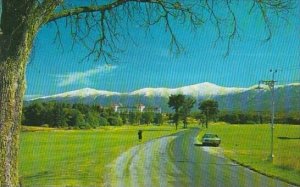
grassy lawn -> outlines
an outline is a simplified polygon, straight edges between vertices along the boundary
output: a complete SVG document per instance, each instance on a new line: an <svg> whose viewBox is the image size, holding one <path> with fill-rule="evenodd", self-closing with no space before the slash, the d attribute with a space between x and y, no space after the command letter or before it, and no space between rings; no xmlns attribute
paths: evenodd
<svg viewBox="0 0 300 187"><path fill-rule="evenodd" d="M290 125L276 125L274 131L274 158L273 163L267 160L270 153L270 125L231 125L213 124L207 129L203 129L198 136L200 139L205 132L210 132L217 133L220 137L222 141L221 146L224 150L224 154L228 157L263 173L281 178L294 183L300 185L300 126Z"/></svg>
<svg viewBox="0 0 300 187"><path fill-rule="evenodd" d="M105 174L107 170L106 165L112 162L120 154L131 147L139 144L137 133L139 129L143 130L143 142L159 137L171 134L177 132L173 126L123 126L121 127L107 127L91 130L61 130L46 128L26 127L21 134L20 157L20 173L21 181L24 186L46 186L53 185L76 186L98 186L103 183Z"/></svg>

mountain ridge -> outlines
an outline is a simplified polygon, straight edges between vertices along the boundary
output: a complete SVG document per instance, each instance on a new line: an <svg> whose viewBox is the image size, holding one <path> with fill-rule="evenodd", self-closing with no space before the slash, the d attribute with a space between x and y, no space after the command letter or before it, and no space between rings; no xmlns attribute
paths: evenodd
<svg viewBox="0 0 300 187"><path fill-rule="evenodd" d="M102 106L111 106L115 104L121 104L125 106L134 106L139 104L143 104L146 106L157 106L161 107L163 111L171 112L172 111L168 106L168 96L172 94L180 93L185 95L192 96L196 99L198 104L205 99L211 98L218 101L220 110L226 110L231 111L235 110L244 111L269 111L271 103L271 93L269 88L265 85L260 86L264 89L257 89L257 85L246 88L226 87L219 86L214 84L205 82L205 83L196 84L177 88L146 88L137 90L132 92L124 93L106 91L93 89L94 88L86 88L49 96L40 97L29 100L25 100L25 104L29 104L30 102L39 101L45 102L52 101L72 103L98 104ZM285 85L277 85L275 88L275 110L287 112L300 112L300 83L292 83Z"/></svg>
<svg viewBox="0 0 300 187"><path fill-rule="evenodd" d="M104 90L99 90L92 88L86 88L70 91L52 95L33 98L34 99L28 99L28 101L31 101L39 99L48 99L58 97L74 97L101 96L122 96L131 95L129 96L141 95L149 97L153 96L166 97L172 94L179 94L188 95L196 97L200 97L213 96L233 94L240 93L247 91L256 89L258 85L251 86L246 88L240 87L225 87L217 85L213 83L207 82L200 83L176 88L171 88L161 87L155 88L151 87L135 90L131 92L116 92ZM284 85L276 85L274 89L282 88L290 86L300 86L300 83L291 83ZM266 91L268 90L268 86L264 85L260 86Z"/></svg>
<svg viewBox="0 0 300 187"><path fill-rule="evenodd" d="M28 100L31 101L41 99L46 99L58 97L71 97L78 96L83 97L96 95L101 96L125 95L131 95L131 96L135 95L154 96L167 97L172 94L178 94L189 95L197 97L202 96L206 96L223 95L240 92L246 91L252 88L251 87L247 88L230 87L226 87L220 86L212 83L206 82L175 88L169 88L163 87L153 88L151 87L135 90L131 92L116 92L104 90L99 90L92 88L86 87L88 88L79 89L52 95L39 97Z"/></svg>

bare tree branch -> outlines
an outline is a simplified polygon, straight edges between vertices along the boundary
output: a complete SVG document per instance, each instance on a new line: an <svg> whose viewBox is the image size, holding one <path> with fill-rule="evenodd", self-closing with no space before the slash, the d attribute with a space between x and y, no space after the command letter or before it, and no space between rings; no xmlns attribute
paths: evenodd
<svg viewBox="0 0 300 187"><path fill-rule="evenodd" d="M128 20L137 20L136 22L140 27L149 28L154 25L159 24L164 24L166 32L170 34L170 50L180 53L183 49L177 38L172 21L175 19L182 20L181 24L185 24L187 19L190 20L194 28L195 28L204 22L202 20L198 15L194 13L191 6L183 5L178 2L172 2L157 0L118 0L109 4L101 5L82 6L70 8L63 8L63 10L51 14L47 22L53 22L62 18L67 19L67 24L71 26L71 35L74 42L80 42L89 52L85 58L88 58L93 55L97 59L101 57L105 59L111 58L115 52L122 51L117 45L124 39L131 38L129 33L128 37L124 37L124 31L129 29L121 29L123 23L120 23L125 14ZM86 41L92 31L96 31L100 34L94 40L93 45L88 45ZM85 26L85 29L81 29L83 22ZM119 7L123 8L124 12L120 11ZM143 19L143 23L139 22ZM118 32L122 30L122 34ZM89 22L95 22L92 24Z"/></svg>
<svg viewBox="0 0 300 187"><path fill-rule="evenodd" d="M85 58L88 59L93 56L97 60L102 57L107 62L108 59L114 59L114 54L123 51L119 46L125 40L129 38L133 40L127 28L123 28L126 23L132 22L140 27L144 28L147 33L153 25L164 26L166 33L168 33L170 38L170 50L178 54L184 50L183 46L179 40L175 23L189 25L194 30L203 25L208 21L216 27L216 35L215 46L220 39L227 41L225 56L229 54L234 39L239 36L238 27L238 19L234 2L238 4L238 0L227 0L223 1L215 0L209 0L195 1L189 4L185 2L184 3L174 0L116 0L110 3L100 5L98 0L91 0L91 4L87 6L67 6L66 1L60 0L46 0L39 6L55 6L60 8L50 13L46 20L46 23L53 22L63 18L70 27L73 44L80 43L89 51ZM293 0L253 0L249 10L249 15L257 9L265 25L267 33L266 41L272 37L272 22L269 18L275 13L277 17L284 18L292 7ZM95 36L94 32L99 33Z"/></svg>
<svg viewBox="0 0 300 187"><path fill-rule="evenodd" d="M229 55L231 44L231 43L234 39L237 35L238 36L237 19L235 14L232 9L230 4L230 0L226 0L226 4L230 14L231 17L230 21L231 20L232 29L229 34L228 39L227 46L227 50L225 54L225 57Z"/></svg>
<svg viewBox="0 0 300 187"><path fill-rule="evenodd" d="M288 23L288 19L284 16L287 16L292 9L294 9L295 0L262 0L256 1L258 0L253 0L252 6L249 12L249 14L251 14L255 8L256 6L260 14L265 25L265 26L267 33L267 37L263 40L265 41L269 41L272 37L272 24L270 20L273 14L278 18L282 19Z"/></svg>
<svg viewBox="0 0 300 187"><path fill-rule="evenodd" d="M56 12L51 15L47 21L50 22L54 20L55 20L68 17L71 16L73 16L85 13L101 12L108 11L119 6L131 1L140 1L138 0L118 0L112 3L103 5L85 6L77 7L75 8L65 9L59 12ZM142 1L145 2L151 2L151 0L147 1Z"/></svg>

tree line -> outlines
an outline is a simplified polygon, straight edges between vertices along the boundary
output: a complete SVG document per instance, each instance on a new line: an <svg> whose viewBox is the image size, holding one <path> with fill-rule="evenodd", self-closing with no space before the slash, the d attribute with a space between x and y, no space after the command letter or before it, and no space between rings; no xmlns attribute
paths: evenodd
<svg viewBox="0 0 300 187"><path fill-rule="evenodd" d="M102 107L98 105L77 104L73 104L56 102L40 102L36 101L23 108L22 123L24 125L37 126L64 127L84 129L95 128L99 126L107 126L105 125L117 126L125 124L163 124L163 115L159 113L149 112L132 112L128 111L120 112L115 112L112 107Z"/></svg>
<svg viewBox="0 0 300 187"><path fill-rule="evenodd" d="M57 127L55 128L67 127L73 129L84 129L95 128L99 126L108 126L106 125L117 126L131 124L143 125L154 124L158 125L166 123L174 123L177 130L179 124L182 123L185 129L189 123L197 123L207 127L210 121L217 122L224 122L232 124L260 124L269 123L271 118L270 113L261 111L255 112L229 111L219 111L218 106L218 102L211 99L204 100L198 104L198 111L192 111L192 109L196 103L195 99L191 97L178 94L176 95L170 95L168 103L169 107L173 109L174 113L155 113L151 111L142 112L138 111L131 111L115 112L113 107L101 107L100 105L74 104L55 102L42 102L36 101L24 107L23 106L22 125ZM283 124L300 124L300 117L298 113L289 113L277 112L275 116L275 122Z"/></svg>
<svg viewBox="0 0 300 187"><path fill-rule="evenodd" d="M259 111L255 112L248 112L244 113L239 111L230 111L232 112L226 111L222 111L218 116L218 121L221 121L226 122L232 124L261 124L270 123L271 119L271 115L270 112L263 112ZM276 124L291 124L300 125L300 117L299 113L295 112L294 113L276 112L275 118L274 119Z"/></svg>
<svg viewBox="0 0 300 187"><path fill-rule="evenodd" d="M266 111L267 112L259 111L254 112L246 111L248 112L240 111L219 111L218 106L218 102L212 99L204 100L198 103L198 112L191 112L191 110L196 103L195 98L187 96L180 94L175 95L171 95L169 98L168 105L174 110L174 114L172 115L172 119L176 126L176 129L180 121L182 121L185 129L188 123L188 118L192 118L198 121L198 123L206 126L207 129L209 121L220 122L224 122L232 124L261 124L270 123L271 117L270 112ZM298 112L290 113L281 112L277 111L275 117L275 122L279 124L296 124L300 125L300 116Z"/></svg>

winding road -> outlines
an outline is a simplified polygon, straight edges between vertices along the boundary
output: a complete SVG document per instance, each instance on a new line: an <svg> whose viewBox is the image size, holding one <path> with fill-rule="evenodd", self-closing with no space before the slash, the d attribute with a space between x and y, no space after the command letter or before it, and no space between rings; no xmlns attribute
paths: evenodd
<svg viewBox="0 0 300 187"><path fill-rule="evenodd" d="M221 186L240 187L245 186L250 187L254 186L271 187L290 187L291 185L276 179L270 178L238 165L223 157L221 148L195 146L194 142L199 130L195 128L178 133L174 135L164 137L150 141L132 148L120 155L114 162L107 166L107 173L104 186L115 186L119 187L136 186L143 186L147 187L158 186L176 186L180 187L187 186L208 187L213 186Z"/></svg>

